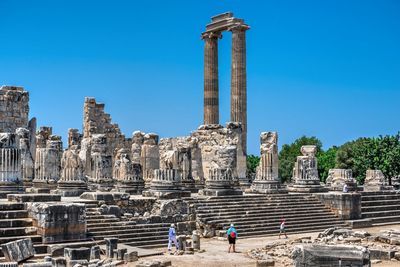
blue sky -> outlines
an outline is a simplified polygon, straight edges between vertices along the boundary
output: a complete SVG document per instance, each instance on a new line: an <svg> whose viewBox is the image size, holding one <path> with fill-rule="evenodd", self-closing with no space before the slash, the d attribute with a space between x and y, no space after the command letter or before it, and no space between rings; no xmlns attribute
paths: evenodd
<svg viewBox="0 0 400 267"><path fill-rule="evenodd" d="M22 1L0 0L0 84L21 85L31 92L31 116L37 117L39 125L52 125L55 133L63 136L64 142L68 128L82 128L84 96L94 96L100 102L106 103L106 110L127 136L137 129L159 133L161 137L186 135L203 123L203 42L199 37L212 16L229 10L252 26L247 35L247 48L249 153L259 154L259 132L271 130L278 131L280 145L291 142L303 134L316 136L322 140L325 148L363 136L376 136L380 134L393 134L400 130L400 2L395 0L369 1L347 1L343 0L317 1L254 1L250 0L154 1ZM220 91L220 122L229 121L230 69L230 33L225 33L219 47Z"/></svg>

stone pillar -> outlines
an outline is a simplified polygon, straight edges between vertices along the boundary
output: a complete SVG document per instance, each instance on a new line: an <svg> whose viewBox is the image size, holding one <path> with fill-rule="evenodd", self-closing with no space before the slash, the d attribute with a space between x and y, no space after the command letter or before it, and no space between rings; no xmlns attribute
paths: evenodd
<svg viewBox="0 0 400 267"><path fill-rule="evenodd" d="M16 188L21 182L21 151L17 146L16 139L16 135L12 133L0 133L0 190L9 191L9 190L14 191L18 188Z"/></svg>
<svg viewBox="0 0 400 267"><path fill-rule="evenodd" d="M366 173L366 177L364 183L364 191L390 191L394 190L393 186L389 186L388 181L388 180L384 175L381 170L367 170Z"/></svg>
<svg viewBox="0 0 400 267"><path fill-rule="evenodd" d="M236 122L240 122L242 125L242 145L244 154L248 153L247 152L247 92L246 69L246 31L250 27L242 24L229 28L232 33L232 52L231 75L231 121Z"/></svg>
<svg viewBox="0 0 400 267"><path fill-rule="evenodd" d="M30 134L31 134L29 129L22 128L18 128L16 131L17 136L19 140L18 145L21 151L21 163L22 167L21 169L22 173L21 174L24 187L25 186L32 186L32 182L34 178L34 159L32 154L31 153L31 139Z"/></svg>
<svg viewBox="0 0 400 267"><path fill-rule="evenodd" d="M221 36L220 32L214 33L207 32L202 34L202 38L205 42L204 59L204 124L219 124L219 96L218 73L218 40Z"/></svg>
<svg viewBox="0 0 400 267"><path fill-rule="evenodd" d="M40 131L37 138L38 141L37 144L35 166L35 178L33 182L34 187L39 188L46 188L55 189L57 185L57 181L61 178L61 168L62 146L61 136L51 135L46 135L49 133L51 134L51 128L42 128L43 132Z"/></svg>
<svg viewBox="0 0 400 267"><path fill-rule="evenodd" d="M205 189L199 190L199 195L212 196L238 195L242 195L243 193L241 190L235 189L235 180L238 180L233 176L234 172L230 169L223 169L215 168L209 170L208 180L206 180Z"/></svg>
<svg viewBox="0 0 400 267"><path fill-rule="evenodd" d="M106 257L109 258L114 258L114 250L117 250L118 246L118 238L104 238L104 240L106 244Z"/></svg>
<svg viewBox="0 0 400 267"><path fill-rule="evenodd" d="M144 136L143 144L141 150L141 163L143 172L143 176L145 183L145 185L147 188L150 184L154 175L154 170L159 169L160 167L160 156L158 144L159 136L154 133L149 133Z"/></svg>
<svg viewBox="0 0 400 267"><path fill-rule="evenodd" d="M322 186L321 186L318 173L318 169L317 160L316 156L317 150L316 146L312 145L301 146L301 152L303 155L297 157L293 171L293 175L292 179L293 183L289 188L289 192L309 193L318 192L324 192L328 190Z"/></svg>
<svg viewBox="0 0 400 267"><path fill-rule="evenodd" d="M252 184L251 191L257 193L284 193L288 191L281 186L281 185L278 173L279 166L278 153L278 134L275 132L263 132L260 137L261 147L260 145L261 155L260 162L257 168L256 173L256 177Z"/></svg>
<svg viewBox="0 0 400 267"><path fill-rule="evenodd" d="M112 175L112 157L109 153L107 147L107 138L105 134L93 134L91 140L90 168L89 183L89 188L92 190L109 191L113 189L113 185L114 181Z"/></svg>
<svg viewBox="0 0 400 267"><path fill-rule="evenodd" d="M131 194L139 194L143 191L144 187L144 182L143 178L142 169L140 163L133 163L130 156L130 150L123 148L118 150L114 164L113 177L117 180L117 184L115 186L118 191Z"/></svg>

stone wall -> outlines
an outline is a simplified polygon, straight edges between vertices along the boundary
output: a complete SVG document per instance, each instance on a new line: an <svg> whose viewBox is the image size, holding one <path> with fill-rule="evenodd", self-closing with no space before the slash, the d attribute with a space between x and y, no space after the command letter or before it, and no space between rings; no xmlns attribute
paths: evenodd
<svg viewBox="0 0 400 267"><path fill-rule="evenodd" d="M353 220L361 218L361 194L357 193L346 193L334 192L325 193L315 194L316 197L328 208L332 211L335 215L344 220Z"/></svg>
<svg viewBox="0 0 400 267"><path fill-rule="evenodd" d="M28 126L29 104L29 92L25 91L23 87L11 86L0 86L0 132L8 132L15 133L16 129L21 127L26 129Z"/></svg>
<svg viewBox="0 0 400 267"><path fill-rule="evenodd" d="M28 206L29 215L33 220L33 226L37 227L38 234L42 235L43 243L52 243L70 241L86 240L86 209L84 204L70 203L30 203Z"/></svg>

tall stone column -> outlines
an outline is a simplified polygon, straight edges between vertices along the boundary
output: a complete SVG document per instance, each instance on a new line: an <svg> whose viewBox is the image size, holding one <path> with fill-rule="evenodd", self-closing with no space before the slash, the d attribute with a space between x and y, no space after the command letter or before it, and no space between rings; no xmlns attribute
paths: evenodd
<svg viewBox="0 0 400 267"><path fill-rule="evenodd" d="M222 35L219 33L211 33L207 32L202 34L202 38L205 42L204 59L204 124L219 124L219 96L218 73L218 40Z"/></svg>
<svg viewBox="0 0 400 267"><path fill-rule="evenodd" d="M243 151L246 155L247 151L247 92L246 69L246 31L250 27L246 25L241 24L230 28L230 30L232 33L232 52L231 75L231 121L236 122L240 122L242 125L242 143Z"/></svg>

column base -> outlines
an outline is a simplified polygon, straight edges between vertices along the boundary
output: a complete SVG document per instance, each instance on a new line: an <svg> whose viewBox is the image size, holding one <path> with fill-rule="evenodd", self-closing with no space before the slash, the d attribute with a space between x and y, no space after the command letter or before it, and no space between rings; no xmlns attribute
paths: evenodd
<svg viewBox="0 0 400 267"><path fill-rule="evenodd" d="M243 191L238 189L206 189L208 188L199 190L198 194L200 195L207 196L226 196L239 195L243 195Z"/></svg>
<svg viewBox="0 0 400 267"><path fill-rule="evenodd" d="M126 193L134 195L141 195L144 189L144 182L140 183L141 182L135 182L129 183L117 182L117 184L113 187L119 192Z"/></svg>
<svg viewBox="0 0 400 267"><path fill-rule="evenodd" d="M143 191L142 194L145 197L155 197L161 199L176 199L184 197L189 197L191 196L191 192L190 191L172 190L154 190L150 189L150 190Z"/></svg>
<svg viewBox="0 0 400 267"><path fill-rule="evenodd" d="M253 193L264 194L283 194L288 193L288 189L279 182L277 181L255 180L252 185L249 191L249 192Z"/></svg>
<svg viewBox="0 0 400 267"><path fill-rule="evenodd" d="M313 193L328 192L328 189L320 185L297 185L296 184L289 186L288 189L289 192L298 193Z"/></svg>
<svg viewBox="0 0 400 267"><path fill-rule="evenodd" d="M46 188L54 190L57 188L57 181L53 180L44 180L34 179L33 182L33 187L36 188Z"/></svg>

